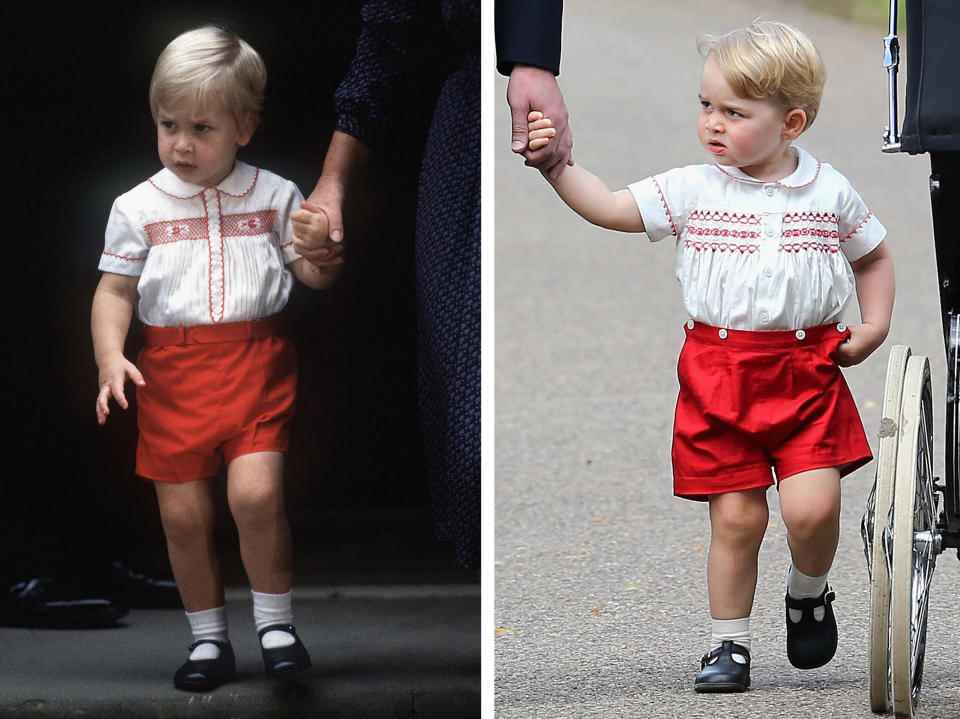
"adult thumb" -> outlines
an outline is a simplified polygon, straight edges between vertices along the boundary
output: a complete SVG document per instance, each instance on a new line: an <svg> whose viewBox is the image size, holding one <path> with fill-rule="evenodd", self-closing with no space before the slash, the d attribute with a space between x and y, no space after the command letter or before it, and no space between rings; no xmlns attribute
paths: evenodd
<svg viewBox="0 0 960 719"><path fill-rule="evenodd" d="M511 106L512 124L512 133L511 150L516 153L521 153L526 150L528 143L528 135L527 112L524 108L520 107Z"/></svg>
<svg viewBox="0 0 960 719"><path fill-rule="evenodd" d="M343 241L344 235L343 224L341 212L338 207L331 207L324 210L328 220L328 231L330 239L334 242L338 243Z"/></svg>

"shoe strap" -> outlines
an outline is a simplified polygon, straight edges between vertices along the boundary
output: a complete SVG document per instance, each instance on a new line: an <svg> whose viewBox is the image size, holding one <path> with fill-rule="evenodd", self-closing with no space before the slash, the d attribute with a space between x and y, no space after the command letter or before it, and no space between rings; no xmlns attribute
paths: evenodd
<svg viewBox="0 0 960 719"><path fill-rule="evenodd" d="M827 587L819 597L805 598L800 599L792 597L787 592L786 599L786 604L789 609L803 610L812 609L823 606L834 601L835 595L833 590Z"/></svg>
<svg viewBox="0 0 960 719"><path fill-rule="evenodd" d="M258 631L258 638L262 639L265 634L271 631L281 631L292 635L296 640L298 637L294 625L281 623L279 624L274 624L266 626L259 630Z"/></svg>
<svg viewBox="0 0 960 719"><path fill-rule="evenodd" d="M724 640L720 646L710 651L701 658L701 669L705 667L712 658L725 654L731 655L738 654L745 656L748 662L750 661L750 651L741 645L730 640Z"/></svg>
<svg viewBox="0 0 960 719"><path fill-rule="evenodd" d="M230 642L226 641L211 639L201 639L196 641L189 646L188 651L192 653L197 647L203 644L213 644L220 648L225 650L230 648Z"/></svg>

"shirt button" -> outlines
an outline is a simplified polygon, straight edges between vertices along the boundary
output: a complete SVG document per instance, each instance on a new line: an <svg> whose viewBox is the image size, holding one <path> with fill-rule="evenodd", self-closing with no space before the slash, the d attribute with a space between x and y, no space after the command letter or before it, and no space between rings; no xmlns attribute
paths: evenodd
<svg viewBox="0 0 960 719"><path fill-rule="evenodd" d="M768 278L772 277L773 273L771 268L768 267L763 270L763 275Z"/></svg>
<svg viewBox="0 0 960 719"><path fill-rule="evenodd" d="M763 188L765 193L772 198L776 190L776 186L773 184L766 184Z"/></svg>
<svg viewBox="0 0 960 719"><path fill-rule="evenodd" d="M847 328L845 324L843 323L838 323L837 326L837 330L840 332L845 332Z"/></svg>
<svg viewBox="0 0 960 719"><path fill-rule="evenodd" d="M686 323L687 328L692 330L695 327L693 319L689 319Z"/></svg>
<svg viewBox="0 0 960 719"><path fill-rule="evenodd" d="M804 340L806 335L804 330L800 329L796 331L795 335L798 340Z"/></svg>
<svg viewBox="0 0 960 719"><path fill-rule="evenodd" d="M720 338L722 339L726 339L728 335L728 333L726 329L721 328L718 333Z"/></svg>
<svg viewBox="0 0 960 719"><path fill-rule="evenodd" d="M765 311L761 311L759 315L759 318L762 323L767 323L769 320L769 314Z"/></svg>
<svg viewBox="0 0 960 719"><path fill-rule="evenodd" d="M769 237L773 237L776 233L775 229L771 227L767 227L766 229L765 227L765 235Z"/></svg>

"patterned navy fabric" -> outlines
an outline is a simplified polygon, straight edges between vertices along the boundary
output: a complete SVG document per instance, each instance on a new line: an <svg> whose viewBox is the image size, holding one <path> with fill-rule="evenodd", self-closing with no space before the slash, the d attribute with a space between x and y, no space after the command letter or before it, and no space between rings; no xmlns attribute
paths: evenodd
<svg viewBox="0 0 960 719"><path fill-rule="evenodd" d="M416 228L416 272L418 324L418 393L437 534L454 542L459 562L469 568L479 567L480 556L480 149L479 0L424 2L416 0L370 0L363 6L361 35L352 65L336 94L337 128L360 139L375 151L388 148L392 128L402 124L398 115L426 100L431 78L441 83L425 147L419 183Z"/></svg>

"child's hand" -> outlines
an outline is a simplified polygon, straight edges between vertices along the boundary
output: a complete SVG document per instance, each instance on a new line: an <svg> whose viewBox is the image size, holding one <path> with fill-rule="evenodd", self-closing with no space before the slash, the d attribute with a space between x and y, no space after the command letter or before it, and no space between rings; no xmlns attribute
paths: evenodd
<svg viewBox="0 0 960 719"><path fill-rule="evenodd" d="M531 111L528 115L528 147L531 152L542 148L548 145L556 134L556 131L551 120L538 111Z"/></svg>
<svg viewBox="0 0 960 719"><path fill-rule="evenodd" d="M146 384L140 371L120 353L104 361L99 373L99 381L100 391L97 398L96 409L98 424L104 425L110 412L108 404L110 396L124 409L129 408L124 392L124 384L127 377L139 386L145 386Z"/></svg>
<svg viewBox="0 0 960 719"><path fill-rule="evenodd" d="M344 263L342 240L333 240L331 236L332 224L326 212L320 207L305 200L301 205L301 209L291 214L295 248L308 262L321 269L328 269Z"/></svg>
<svg viewBox="0 0 960 719"><path fill-rule="evenodd" d="M881 346L886 337L886 331L874 325L865 323L863 324L849 326L851 336L837 349L836 356L837 364L842 367L855 365L860 363Z"/></svg>

